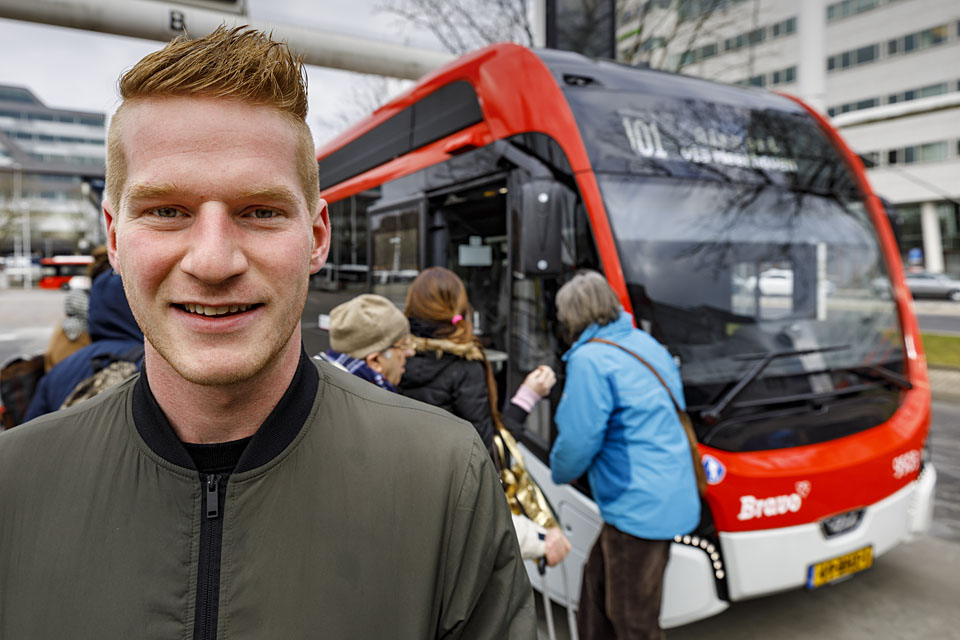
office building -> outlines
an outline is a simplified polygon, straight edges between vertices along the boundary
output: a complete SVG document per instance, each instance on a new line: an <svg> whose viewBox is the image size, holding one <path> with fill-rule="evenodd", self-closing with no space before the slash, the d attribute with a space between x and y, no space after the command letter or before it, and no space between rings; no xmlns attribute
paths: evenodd
<svg viewBox="0 0 960 640"><path fill-rule="evenodd" d="M102 241L98 212L89 195L89 183L103 183L105 150L105 114L47 107L28 88L0 85L0 256L21 252L25 243L29 242L31 253L36 256L81 252ZM29 217L29 227L24 226Z"/></svg>

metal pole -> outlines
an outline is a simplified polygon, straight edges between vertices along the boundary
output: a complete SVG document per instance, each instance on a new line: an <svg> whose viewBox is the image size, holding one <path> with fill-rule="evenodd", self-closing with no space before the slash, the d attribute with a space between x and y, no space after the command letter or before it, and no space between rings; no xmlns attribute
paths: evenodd
<svg viewBox="0 0 960 640"><path fill-rule="evenodd" d="M17 179L15 171L18 166L15 162L11 167L11 178L10 187L6 199L6 206L8 211L8 215L12 217L19 213L15 193L16 191ZM10 224L12 238L14 246L14 264L19 265L22 257L21 242L19 235L12 233L12 221Z"/></svg>
<svg viewBox="0 0 960 640"><path fill-rule="evenodd" d="M13 177L14 181L14 205L21 214L22 230L22 250L24 261L24 272L22 281L24 290L32 287L32 259L30 225L30 214L29 207L23 207L22 198L22 167L18 164L13 165L14 173Z"/></svg>
<svg viewBox="0 0 960 640"><path fill-rule="evenodd" d="M246 24L257 29L273 33L274 38L286 41L292 50L304 54L304 63L356 72L410 79L416 79L455 58L451 54L408 47L331 32L326 32L273 23L194 7L149 0L3 0L0 4L0 17L161 41L165 42L187 31L193 37L206 35L221 25L231 27Z"/></svg>
<svg viewBox="0 0 960 640"><path fill-rule="evenodd" d="M570 589L567 574L565 560L561 565L562 578L564 586L564 593L566 600L566 607L570 640L579 640L578 635L578 630L576 617L570 595Z"/></svg>
<svg viewBox="0 0 960 640"><path fill-rule="evenodd" d="M530 0L530 14L533 37L533 46L537 48L542 48L546 47L546 8L545 4L547 0Z"/></svg>
<svg viewBox="0 0 960 640"><path fill-rule="evenodd" d="M548 584L546 576L546 555L536 559L536 568L541 577L541 587L545 617L549 640L556 640L555 625L553 617L551 601Z"/></svg>

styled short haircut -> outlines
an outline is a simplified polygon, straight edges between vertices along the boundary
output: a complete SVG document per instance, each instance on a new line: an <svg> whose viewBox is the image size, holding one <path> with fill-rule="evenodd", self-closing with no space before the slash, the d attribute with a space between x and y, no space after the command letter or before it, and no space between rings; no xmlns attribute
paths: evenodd
<svg viewBox="0 0 960 640"><path fill-rule="evenodd" d="M571 337L575 339L589 326L594 323L603 326L619 319L622 306L616 294L602 275L592 270L584 270L579 272L568 282L561 287L556 295L556 301L558 320Z"/></svg>
<svg viewBox="0 0 960 640"><path fill-rule="evenodd" d="M121 139L125 107L140 100L171 97L203 97L233 99L252 105L270 107L289 120L297 135L298 173L311 214L316 208L319 198L319 180L313 139L306 121L307 109L307 78L301 56L294 56L286 44L272 40L268 34L243 26L231 29L221 26L207 36L192 40L185 36L177 37L160 50L147 55L119 79L119 91L122 101L111 121L107 139L106 183L107 196L114 208L119 208L127 171L127 164Z"/></svg>

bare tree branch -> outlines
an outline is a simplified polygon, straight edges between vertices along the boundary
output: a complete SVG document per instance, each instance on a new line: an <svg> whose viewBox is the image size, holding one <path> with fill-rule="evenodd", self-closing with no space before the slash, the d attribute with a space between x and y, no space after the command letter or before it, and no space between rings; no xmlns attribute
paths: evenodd
<svg viewBox="0 0 960 640"><path fill-rule="evenodd" d="M733 6L723 0L674 0L667 4L659 1L641 0L619 0L617 9L619 25L636 25L635 31L628 36L628 47L618 46L618 58L630 63L646 62L651 67L680 71L701 60L702 47L716 42L716 54L728 56L722 63L711 63L711 69L742 65L744 56L735 51L723 52L722 35L729 36L734 23L750 24L756 30L759 19L759 0L753 0L750 6ZM380 0L382 4L376 10L395 16L404 24L424 29L432 33L446 50L458 55L495 42L511 41L532 45L532 29L527 12L527 0ZM591 20L595 23L600 19L601 9L599 0L580 0L585 17L584 22L568 34L572 39L587 41L591 32ZM746 47L747 77L752 76L754 47Z"/></svg>
<svg viewBox="0 0 960 640"><path fill-rule="evenodd" d="M703 33L705 25L719 7L722 0L711 0L711 5L709 10L704 12L694 20L694 23L689 30L689 34L683 48L683 52L692 51L694 43L698 41ZM682 52L675 70L679 72L691 62L685 61L685 57Z"/></svg>
<svg viewBox="0 0 960 640"><path fill-rule="evenodd" d="M533 38L524 0L385 0L375 10L395 16L407 24L425 29L434 35L445 49L457 55L495 42L510 41L531 45Z"/></svg>

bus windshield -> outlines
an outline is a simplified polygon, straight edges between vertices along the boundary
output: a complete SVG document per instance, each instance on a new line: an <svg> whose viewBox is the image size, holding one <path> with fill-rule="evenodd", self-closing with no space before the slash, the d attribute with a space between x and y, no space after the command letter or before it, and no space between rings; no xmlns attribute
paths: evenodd
<svg viewBox="0 0 960 640"><path fill-rule="evenodd" d="M729 87L696 81L674 83L676 89L647 91L625 84L615 89L567 87L564 92L578 123L606 205L638 323L667 345L680 361L686 395L702 441L722 449L747 450L801 445L832 439L885 421L896 409L902 388L903 342L877 236L846 167L809 114L785 97L763 94L748 106L726 98ZM824 414L815 423L808 420L812 404Z"/></svg>
<svg viewBox="0 0 960 640"><path fill-rule="evenodd" d="M570 84L563 89L579 127L609 215L637 322L665 344L680 361L687 403L701 442L724 450L754 450L796 446L829 440L880 424L894 414L905 386L903 342L877 235L845 164L806 110L785 97L757 92L748 101L733 99L730 87L686 78L651 88L639 84L660 78L624 73L605 79L605 86ZM818 420L809 420L811 410L818 411Z"/></svg>
<svg viewBox="0 0 960 640"><path fill-rule="evenodd" d="M680 360L689 404L707 406L715 402L765 356L797 350L807 354L772 359L738 400L777 400L817 392L826 393L865 382L860 372L878 368L890 372L903 372L903 345L878 242L861 202L770 186L599 174L598 179L615 235L623 269L639 324L663 341Z"/></svg>

